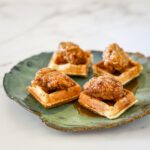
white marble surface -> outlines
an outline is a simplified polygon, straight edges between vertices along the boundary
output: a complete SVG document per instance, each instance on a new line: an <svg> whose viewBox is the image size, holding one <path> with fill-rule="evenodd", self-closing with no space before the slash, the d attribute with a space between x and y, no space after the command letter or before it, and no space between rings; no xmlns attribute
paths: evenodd
<svg viewBox="0 0 150 150"><path fill-rule="evenodd" d="M88 49L104 49L110 42L118 42L127 51L139 51L147 56L150 55L150 48L149 44L150 36L150 0L127 0L123 1L117 0L50 0L0 0L0 80L0 132L0 150L28 150L32 149L40 150L53 149L57 150L60 149L64 150L71 149L85 149L89 150L94 149L125 149L148 150L150 146L150 115L144 118L118 128L100 131L95 131L83 133L65 133L53 130L47 127L34 115L28 112L8 98L5 93L2 86L2 80L5 72L9 71L11 67L21 60L34 54L44 51L48 51L56 49L59 42L63 40L68 40L76 42L82 47Z"/></svg>

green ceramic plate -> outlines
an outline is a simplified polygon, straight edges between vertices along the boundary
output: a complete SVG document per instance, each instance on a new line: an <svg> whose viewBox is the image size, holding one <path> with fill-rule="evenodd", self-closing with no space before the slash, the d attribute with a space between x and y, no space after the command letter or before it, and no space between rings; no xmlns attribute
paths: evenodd
<svg viewBox="0 0 150 150"><path fill-rule="evenodd" d="M137 104L128 110L122 115L119 118L112 120L96 115L87 110L83 108L76 102L74 102L57 107L56 108L46 109L29 94L26 90L26 86L30 85L30 81L34 78L36 71L43 67L46 67L53 53L42 53L37 55L36 55L22 61L12 68L10 72L5 74L4 80L3 84L6 92L9 97L28 110L34 113L39 116L44 123L50 127L61 130L66 131L79 131L95 129L100 128L109 128L128 123L134 120L142 117L149 113L150 113L150 59L136 53L130 55L133 59L139 61L145 67L141 75L141 76L129 83L126 87L134 92L138 100L139 100ZM74 80L78 82L81 86L92 77L92 71L91 69L88 78L77 77L73 77ZM94 58L94 63L100 60L103 52L92 51Z"/></svg>

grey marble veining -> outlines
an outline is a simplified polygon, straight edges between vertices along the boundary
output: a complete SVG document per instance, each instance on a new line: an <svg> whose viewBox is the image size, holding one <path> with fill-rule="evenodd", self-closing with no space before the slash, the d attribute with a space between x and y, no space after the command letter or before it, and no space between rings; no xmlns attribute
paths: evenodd
<svg viewBox="0 0 150 150"><path fill-rule="evenodd" d="M28 43L28 48L30 49L35 46L41 48L52 49L56 48L59 41L64 40L71 40L76 41L82 45L86 48L104 49L108 43L112 42L116 42L120 43L128 50L132 51L139 50L143 50L148 51L148 41L147 37L149 32L148 26L150 25L150 11L148 5L148 1L144 0L140 1L130 0L125 1L113 0L114 1L106 0L94 0L70 1L66 0L60 1L52 1L44 0L34 4L34 1L28 2L23 2L15 1L11 3L7 2L2 2L0 6L0 15L1 29L2 33L0 37L0 47L8 48L8 44L16 46L16 49L21 46L16 43L20 41L25 46L22 48L22 52L25 48L26 42Z"/></svg>

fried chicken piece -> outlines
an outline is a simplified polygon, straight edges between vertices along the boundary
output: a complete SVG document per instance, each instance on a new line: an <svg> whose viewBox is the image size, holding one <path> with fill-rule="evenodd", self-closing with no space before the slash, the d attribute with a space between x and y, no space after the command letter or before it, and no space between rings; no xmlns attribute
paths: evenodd
<svg viewBox="0 0 150 150"><path fill-rule="evenodd" d="M81 64L85 64L86 63L86 59L84 55L84 52L80 49L68 49L66 52L66 58L69 63L78 65Z"/></svg>
<svg viewBox="0 0 150 150"><path fill-rule="evenodd" d="M68 88L74 86L75 84L68 76L57 71L53 69L49 68L44 68L40 70L36 73L36 74L35 78L32 83L34 85L39 85L44 91L48 93L59 90L63 90Z"/></svg>
<svg viewBox="0 0 150 150"><path fill-rule="evenodd" d="M109 45L107 49L104 51L103 56L104 65L108 70L109 72L114 73L116 71L122 72L129 64L129 59L128 55L124 52L122 48L118 47L120 46L114 43L110 45Z"/></svg>
<svg viewBox="0 0 150 150"><path fill-rule="evenodd" d="M58 51L57 54L57 56L55 62L57 64L66 64L67 62L66 58L63 56L65 56L63 52L62 51Z"/></svg>
<svg viewBox="0 0 150 150"><path fill-rule="evenodd" d="M61 51L64 51L68 49L76 49L80 48L79 45L76 44L72 42L61 42L59 45L58 49Z"/></svg>
<svg viewBox="0 0 150 150"><path fill-rule="evenodd" d="M117 80L114 78L110 76L106 76L106 75L104 76L94 77L87 82L84 86L83 88L84 88L85 93L91 96L98 98L102 98L104 100L117 100L123 97L124 96L124 92L122 84Z"/></svg>
<svg viewBox="0 0 150 150"><path fill-rule="evenodd" d="M61 61L70 63L71 64L79 65L80 64L85 64L86 62L86 57L83 50L77 45L71 42L61 42L59 45L58 57L59 60L61 59ZM61 58L59 58L60 57L61 55ZM57 60L56 63L58 62Z"/></svg>

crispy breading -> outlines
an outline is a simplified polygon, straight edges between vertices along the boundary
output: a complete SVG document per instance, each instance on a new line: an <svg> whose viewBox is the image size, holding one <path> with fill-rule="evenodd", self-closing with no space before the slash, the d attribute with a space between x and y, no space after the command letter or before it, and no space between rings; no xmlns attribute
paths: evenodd
<svg viewBox="0 0 150 150"><path fill-rule="evenodd" d="M112 73L115 71L119 71L119 72L123 71L126 67L128 67L130 60L128 56L123 50L124 49L120 48L118 44L114 43L112 44L110 44L107 49L103 52L103 56L104 66L108 69L106 70L110 70L108 71Z"/></svg>
<svg viewBox="0 0 150 150"><path fill-rule="evenodd" d="M76 44L72 42L60 42L59 45L58 49L61 51L64 51L68 49L79 49L80 48L79 45Z"/></svg>
<svg viewBox="0 0 150 150"><path fill-rule="evenodd" d="M64 64L68 63L66 59L67 58L63 56L65 56L64 53L65 52L59 51L58 50L57 55L55 62L57 64Z"/></svg>
<svg viewBox="0 0 150 150"><path fill-rule="evenodd" d="M57 64L61 64L62 62L62 64L67 62L71 64L77 64L75 65L81 64L85 64L86 62L86 57L84 51L77 45L71 42L61 42L59 45L57 55L58 53L58 58L57 56L56 62Z"/></svg>
<svg viewBox="0 0 150 150"><path fill-rule="evenodd" d="M110 76L106 76L106 75L104 76L94 77L91 79L85 84L83 88L84 88L84 92L87 94L96 98L102 98L104 100L117 100L123 97L124 93L123 87L121 83L117 80L114 78Z"/></svg>
<svg viewBox="0 0 150 150"><path fill-rule="evenodd" d="M61 90L66 89L75 85L75 84L68 76L53 69L48 68L44 68L42 69L37 72L35 77L32 83L32 85L39 85L45 92L49 93L53 91Z"/></svg>

